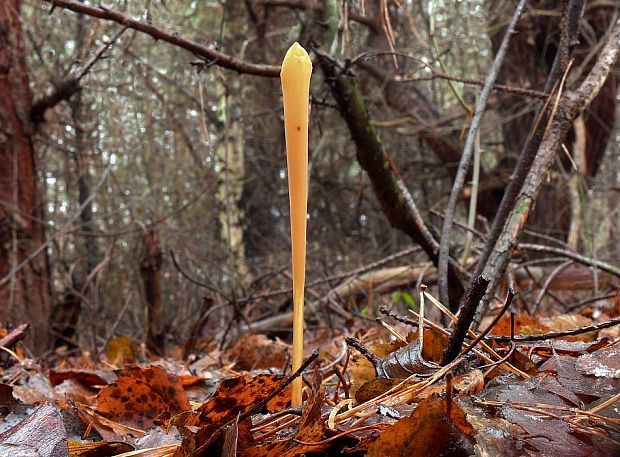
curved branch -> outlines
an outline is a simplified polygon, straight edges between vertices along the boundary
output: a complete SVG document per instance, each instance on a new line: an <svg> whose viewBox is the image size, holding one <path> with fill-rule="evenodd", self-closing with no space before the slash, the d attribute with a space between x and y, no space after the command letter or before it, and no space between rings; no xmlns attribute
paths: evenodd
<svg viewBox="0 0 620 457"><path fill-rule="evenodd" d="M559 248L551 246L537 244L519 243L519 247L522 249L551 254L556 254L560 256L568 258L575 262L588 266L597 268L610 274L620 278L620 268L606 262L595 260L569 250Z"/></svg>
<svg viewBox="0 0 620 457"><path fill-rule="evenodd" d="M42 0L56 7L70 10L74 12L118 23L124 26L141 32L151 36L157 40L163 41L184 49L207 60L215 65L242 73L266 77L278 77L280 72L280 66L249 63L218 51L205 45L188 39L150 23L137 20L126 14L99 6L99 7L92 6L73 0Z"/></svg>

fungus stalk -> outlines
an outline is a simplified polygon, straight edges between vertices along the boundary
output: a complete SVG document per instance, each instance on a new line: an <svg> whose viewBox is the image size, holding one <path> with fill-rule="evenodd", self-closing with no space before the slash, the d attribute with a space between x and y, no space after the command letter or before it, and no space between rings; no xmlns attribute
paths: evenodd
<svg viewBox="0 0 620 457"><path fill-rule="evenodd" d="M294 372L301 366L303 359L304 295L306 250L306 228L308 185L308 129L309 107L309 86L312 69L312 64L307 52L297 42L288 49L282 64L281 79L283 98L289 186L293 290L293 344L292 371ZM301 376L293 381L292 406L302 405L302 380Z"/></svg>

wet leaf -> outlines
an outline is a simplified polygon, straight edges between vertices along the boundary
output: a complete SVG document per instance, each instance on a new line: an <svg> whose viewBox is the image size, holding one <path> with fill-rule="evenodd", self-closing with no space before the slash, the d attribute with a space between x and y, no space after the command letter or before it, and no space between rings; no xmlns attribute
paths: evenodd
<svg viewBox="0 0 620 457"><path fill-rule="evenodd" d="M540 372L546 371L555 374L556 379L562 386L578 395L581 400L587 405L593 401L602 398L607 398L619 392L620 390L620 380L612 378L590 376L580 373L576 368L576 364L577 358L566 356L556 355L551 357L544 363L540 366Z"/></svg>
<svg viewBox="0 0 620 457"><path fill-rule="evenodd" d="M112 384L103 388L97 397L96 411L103 416L117 422L144 430L152 425L162 412L167 412L170 416L189 410L190 406L183 388L175 375L155 366L144 368L131 365L124 368L117 373L117 380Z"/></svg>
<svg viewBox="0 0 620 457"><path fill-rule="evenodd" d="M355 399L358 404L364 403L386 392L400 383L404 379L397 379L377 378L363 384L355 393Z"/></svg>
<svg viewBox="0 0 620 457"><path fill-rule="evenodd" d="M254 377L247 375L226 379L221 382L213 396L185 419L183 426L199 426L211 424L224 424L232 420L239 414L244 414L257 404L270 396L286 381L287 377L278 375L261 374ZM276 396L271 404L273 412L290 403L290 390L286 389L283 393Z"/></svg>
<svg viewBox="0 0 620 457"><path fill-rule="evenodd" d="M474 451L471 444L475 431L467 420L464 412L456 403L452 403L449 415L446 409L446 401L435 397L430 397L421 402L410 417L403 418L383 432L377 440L369 446L367 456L374 457L441 456L449 450L454 455L467 455Z"/></svg>
<svg viewBox="0 0 620 457"><path fill-rule="evenodd" d="M235 367L239 370L249 370L256 369L277 368L281 369L291 358L291 347L279 340L272 340L261 334L246 334L240 338L234 346L224 355L235 362Z"/></svg>
<svg viewBox="0 0 620 457"><path fill-rule="evenodd" d="M420 341L416 339L408 345L398 349L381 359L380 366L380 373L378 373L381 377L394 378L406 378L414 374L429 374L435 372L438 367L426 361L423 357L421 353Z"/></svg>
<svg viewBox="0 0 620 457"><path fill-rule="evenodd" d="M226 379L221 382L213 396L209 399L195 411L173 419L173 423L178 425L184 435L182 445L174 455L183 457L192 456L213 455L214 452L220 452L224 444L223 433L223 427L237 421L238 417L248 412L256 405L269 397L286 382L287 376L261 374L254 377L247 375ZM277 395L267 404L267 408L273 407L280 410L290 403L291 394L290 386L281 393ZM249 421L244 421L238 425L238 440L243 442L242 448L250 447L253 443L253 438L250 432ZM191 427L200 427L193 432Z"/></svg>
<svg viewBox="0 0 620 457"><path fill-rule="evenodd" d="M583 355L578 358L575 364L576 369L582 373L592 375L597 377L620 378L620 343L600 349L590 354Z"/></svg>
<svg viewBox="0 0 620 457"><path fill-rule="evenodd" d="M66 457L68 453L67 437L61 414L51 403L45 403L35 410L32 415L0 435L0 455L5 456L31 455L41 457Z"/></svg>
<svg viewBox="0 0 620 457"><path fill-rule="evenodd" d="M589 439L583 441L572 434L569 425L565 421L548 418L542 419L531 413L520 411L508 406L502 407L502 415L506 420L523 428L525 432L521 437L527 444L544 455L557 456L585 457L595 455L600 455Z"/></svg>
<svg viewBox="0 0 620 457"><path fill-rule="evenodd" d="M87 387L101 387L111 383L116 379L116 375L111 372L74 369L54 369L49 372L48 377L52 385L55 386L66 380L73 380Z"/></svg>

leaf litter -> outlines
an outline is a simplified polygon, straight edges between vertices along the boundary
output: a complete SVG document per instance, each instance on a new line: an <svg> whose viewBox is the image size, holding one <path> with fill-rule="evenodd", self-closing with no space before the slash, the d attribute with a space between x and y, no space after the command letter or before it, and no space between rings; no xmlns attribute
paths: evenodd
<svg viewBox="0 0 620 457"><path fill-rule="evenodd" d="M113 340L105 362L92 362L86 354L60 359L54 367L22 357L18 361L4 362L0 372L0 456L27 455L52 457L64 455L86 457L119 456L196 457L200 456L291 457L302 455L341 455L373 457L499 455L620 456L620 339L607 329L545 339L545 333L592 327L592 319L564 315L542 320L527 316L500 319L479 345L444 366L440 363L451 329L425 320L423 340L414 325L394 324L352 328L340 335L319 337L308 346L318 347L302 374L306 383L304 407L291 408L290 346L261 334L247 334L223 352L205 342L203 357L190 361L183 359L150 359L127 337ZM390 311L387 318L413 322ZM517 334L514 340L496 337ZM473 341L474 335L464 342L463 348Z"/></svg>

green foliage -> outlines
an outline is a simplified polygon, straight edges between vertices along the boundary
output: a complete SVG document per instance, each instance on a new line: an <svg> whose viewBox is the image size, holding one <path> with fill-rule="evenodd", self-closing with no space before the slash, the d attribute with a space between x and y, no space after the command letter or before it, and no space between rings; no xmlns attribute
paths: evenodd
<svg viewBox="0 0 620 457"><path fill-rule="evenodd" d="M393 304L397 305L403 303L405 304L407 308L412 309L417 309L418 305L414 297L409 293L405 291L397 291L392 294L391 300Z"/></svg>

